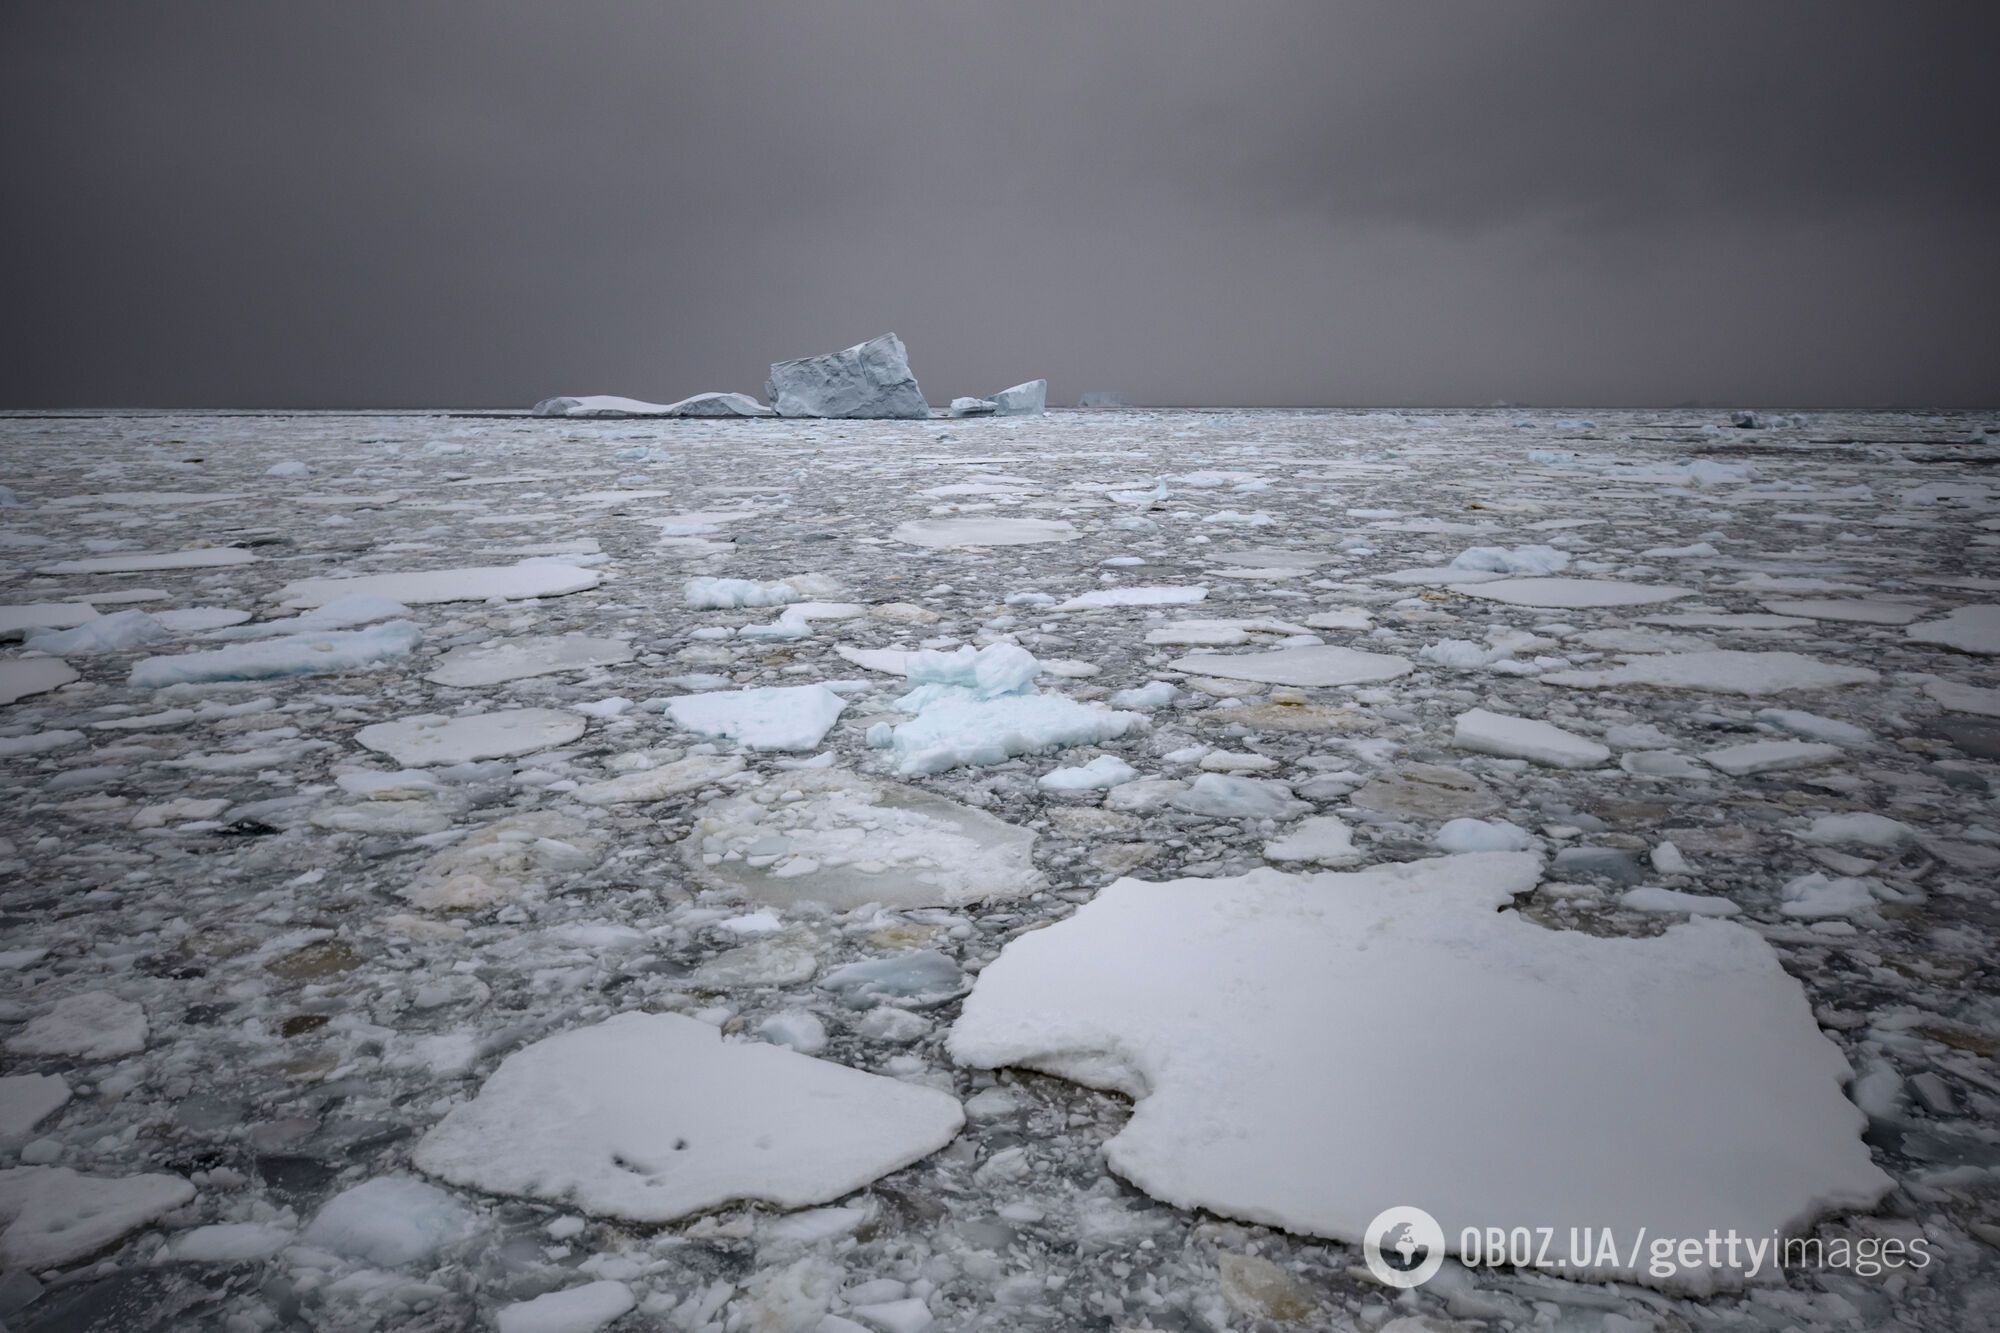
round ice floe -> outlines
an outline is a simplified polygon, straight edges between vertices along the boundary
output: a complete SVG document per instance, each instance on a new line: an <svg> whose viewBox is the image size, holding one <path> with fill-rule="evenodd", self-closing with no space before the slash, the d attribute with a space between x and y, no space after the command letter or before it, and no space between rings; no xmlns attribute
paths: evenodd
<svg viewBox="0 0 2000 1333"><path fill-rule="evenodd" d="M966 518L912 520L899 525L890 534L893 539L910 544L931 547L984 546L1013 545L1072 541L1082 535L1067 521L1030 518Z"/></svg>
<svg viewBox="0 0 2000 1333"><path fill-rule="evenodd" d="M976 1069L1020 1065L1132 1096L1139 1104L1104 1153L1116 1172L1161 1201L1353 1243L1382 1208L1419 1199L1454 1244L1466 1227L1568 1227L1581 1217L1624 1236L1788 1233L1824 1212L1871 1207L1892 1185L1860 1138L1865 1118L1842 1093L1850 1069L1767 942L1734 924L1696 920L1649 939L1608 939L1542 927L1502 908L1538 880L1539 859L1524 853L1484 853L1307 877L1262 870L1234 878L1114 883L1063 922L1018 936L980 975L948 1039L952 1058ZM1702 1290L1744 1281L1740 1268L1691 1265L1666 1275L1616 1255L1569 1273ZM1427 1150L1383 1151L1383 1133Z"/></svg>
<svg viewBox="0 0 2000 1333"><path fill-rule="evenodd" d="M434 683L467 687L492 685L516 679L627 662L635 656L631 646L619 639L572 636L532 636L454 648L445 654L426 678Z"/></svg>
<svg viewBox="0 0 2000 1333"><path fill-rule="evenodd" d="M770 787L720 799L702 807L682 850L690 866L706 878L760 901L783 906L809 901L844 911L872 902L899 909L1021 897L1045 886L1033 863L1034 833L920 789L837 770L796 772L785 780L783 794Z"/></svg>
<svg viewBox="0 0 2000 1333"><path fill-rule="evenodd" d="M1753 696L1789 690L1813 690L1876 682L1880 677L1873 669L1839 665L1792 652L1709 651L1650 655L1609 669L1553 672L1539 677L1544 683L1591 688L1612 688L1628 686L1700 690Z"/></svg>
<svg viewBox="0 0 2000 1333"><path fill-rule="evenodd" d="M1818 620L1886 625L1906 625L1927 613L1927 608L1902 602L1864 599L1774 599L1763 602L1768 610L1779 615L1803 617Z"/></svg>
<svg viewBox="0 0 2000 1333"><path fill-rule="evenodd" d="M427 715L371 725L359 731L354 739L366 748L388 754L401 766L416 767L458 763L530 753L569 743L584 734L587 719L573 713L545 708L500 711L459 718Z"/></svg>
<svg viewBox="0 0 2000 1333"><path fill-rule="evenodd" d="M1509 578L1463 588L1465 595L1517 605L1548 608L1577 609L1655 604L1693 595L1693 589L1615 580L1543 577L1539 578Z"/></svg>
<svg viewBox="0 0 2000 1333"><path fill-rule="evenodd" d="M724 1042L716 1028L680 1015L631 1012L537 1042L506 1058L472 1101L454 1108L419 1143L411 1159L420 1170L453 1183L493 1193L531 1198L634 1222L663 1223L742 1199L795 1209L841 1197L946 1145L964 1123L960 1103L948 1093L854 1070L763 1043Z"/></svg>
<svg viewBox="0 0 2000 1333"><path fill-rule="evenodd" d="M1400 677L1412 671L1412 663L1404 658L1341 647L1320 645L1286 648L1259 654L1194 654L1174 660L1172 668L1193 674L1228 679L1304 687L1334 686L1384 681Z"/></svg>

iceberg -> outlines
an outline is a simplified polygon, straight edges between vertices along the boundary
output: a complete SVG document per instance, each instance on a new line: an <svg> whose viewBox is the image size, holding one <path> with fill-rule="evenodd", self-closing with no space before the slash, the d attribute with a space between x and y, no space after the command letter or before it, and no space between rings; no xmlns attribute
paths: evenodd
<svg viewBox="0 0 2000 1333"><path fill-rule="evenodd" d="M958 397L951 400L949 414L953 417L962 417L994 414L998 407L993 399L970 397Z"/></svg>
<svg viewBox="0 0 2000 1333"><path fill-rule="evenodd" d="M766 394L777 415L786 417L927 419L930 409L910 369L904 345L893 332L834 353L777 362L772 365Z"/></svg>
<svg viewBox="0 0 2000 1333"><path fill-rule="evenodd" d="M705 392L665 405L611 395L557 396L538 401L532 415L543 417L595 418L662 417L771 417L777 413L748 394L729 392Z"/></svg>
<svg viewBox="0 0 2000 1333"><path fill-rule="evenodd" d="M1046 411L1047 379L1036 379L1001 391L991 397L996 413L1003 416L1040 415Z"/></svg>

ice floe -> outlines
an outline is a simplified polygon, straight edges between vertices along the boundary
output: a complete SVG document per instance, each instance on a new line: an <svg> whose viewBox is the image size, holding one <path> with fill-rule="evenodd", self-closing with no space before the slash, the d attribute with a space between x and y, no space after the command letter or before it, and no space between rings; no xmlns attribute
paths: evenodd
<svg viewBox="0 0 2000 1333"><path fill-rule="evenodd" d="M1235 878L1113 883L1066 921L1016 939L982 973L948 1039L954 1060L978 1068L1020 1065L1135 1098L1134 1115L1104 1148L1109 1165L1144 1191L1170 1203L1356 1243L1376 1212L1414 1199L1438 1219L1453 1250L1464 1227L1571 1226L1583 1216L1622 1235L1702 1235L1712 1227L1757 1236L1792 1231L1828 1210L1870 1207L1891 1185L1861 1141L1862 1116L1842 1093L1849 1065L1819 1030L1803 993L1759 936L1731 925L1697 920L1650 939L1606 939L1540 927L1502 909L1540 875L1534 855L1493 852L1313 877L1258 870ZM1742 1261L1680 1269L1669 1283L1698 1291L1742 1282ZM1660 1275L1624 1256L1593 1258L1575 1275L1661 1283ZM1561 1034L1560 1041L1496 1041L1480 1015L1504 1014L1510 1031ZM1423 1154L1380 1151L1383 1125L1432 1146ZM1379 1013L1382 1021L1331 1022L1327 1015Z"/></svg>
<svg viewBox="0 0 2000 1333"><path fill-rule="evenodd" d="M467 601L512 600L560 596L596 587L602 579L598 572L545 558L531 558L510 566L489 566L305 579L283 585L276 595L287 608L318 608L342 598L365 596L381 597L412 605Z"/></svg>
<svg viewBox="0 0 2000 1333"><path fill-rule="evenodd" d="M1546 608L1581 609L1655 604L1693 595L1695 590L1689 588L1611 580L1548 577L1544 578L1512 578L1475 584L1464 589L1466 595L1516 605Z"/></svg>
<svg viewBox="0 0 2000 1333"><path fill-rule="evenodd" d="M1317 687L1371 683L1396 679L1412 671L1412 663L1406 658L1342 647L1319 645L1284 648L1256 654L1192 654L1171 662L1172 668L1198 675L1292 686Z"/></svg>
<svg viewBox="0 0 2000 1333"><path fill-rule="evenodd" d="M618 664L632 660L635 651L623 640L575 635L562 636L528 636L454 648L442 656L425 678L435 683L468 688L499 684L512 680Z"/></svg>
<svg viewBox="0 0 2000 1333"><path fill-rule="evenodd" d="M672 698L667 705L667 715L676 725L706 736L734 740L753 750L801 751L816 748L846 707L846 700L822 684L697 693Z"/></svg>
<svg viewBox="0 0 2000 1333"><path fill-rule="evenodd" d="M740 1199L793 1209L837 1199L946 1145L964 1122L958 1100L948 1094L836 1065L763 1043L726 1042L714 1027L683 1016L632 1012L541 1040L507 1057L471 1101L454 1108L417 1144L411 1160L427 1174L484 1192L525 1197L637 1223L665 1223Z"/></svg>
<svg viewBox="0 0 2000 1333"><path fill-rule="evenodd" d="M411 621L395 621L361 630L298 634L231 644L222 648L143 658L131 667L127 682L136 687L156 689L174 685L218 681L253 680L338 673L372 668L411 653L422 639L422 631Z"/></svg>
<svg viewBox="0 0 2000 1333"><path fill-rule="evenodd" d="M460 717L427 715L374 724L360 729L353 739L362 746L389 755L397 764L410 768L452 764L530 753L565 745L584 734L587 719L575 713L543 708L495 711Z"/></svg>
<svg viewBox="0 0 2000 1333"><path fill-rule="evenodd" d="M1622 665L1606 669L1551 672L1540 677L1546 683L1591 688L1633 686L1710 691L1751 696L1797 690L1810 691L1871 683L1881 678L1874 669L1827 662L1794 652L1713 651L1642 656Z"/></svg>

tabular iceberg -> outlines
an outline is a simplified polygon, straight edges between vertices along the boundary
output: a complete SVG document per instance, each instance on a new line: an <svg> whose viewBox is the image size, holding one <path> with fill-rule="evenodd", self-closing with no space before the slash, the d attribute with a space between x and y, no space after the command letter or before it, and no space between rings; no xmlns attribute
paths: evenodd
<svg viewBox="0 0 2000 1333"><path fill-rule="evenodd" d="M542 400L534 406L533 415L551 417L594 418L652 417L770 417L777 413L747 394L728 392L709 392L694 395L669 404L658 404L611 395L557 396Z"/></svg>
<svg viewBox="0 0 2000 1333"><path fill-rule="evenodd" d="M892 332L838 352L773 363L767 387L767 397L778 415L788 417L925 419L930 409L909 367L903 343Z"/></svg>

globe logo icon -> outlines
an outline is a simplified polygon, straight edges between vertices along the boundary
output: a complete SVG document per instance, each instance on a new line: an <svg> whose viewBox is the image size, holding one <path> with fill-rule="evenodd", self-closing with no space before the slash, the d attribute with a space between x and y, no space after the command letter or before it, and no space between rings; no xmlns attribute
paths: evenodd
<svg viewBox="0 0 2000 1333"><path fill-rule="evenodd" d="M1364 1260L1372 1275L1387 1285L1400 1288L1417 1287L1440 1271L1446 1253L1442 1228L1428 1212L1412 1206L1396 1206L1379 1212L1364 1231L1362 1248Z"/></svg>

